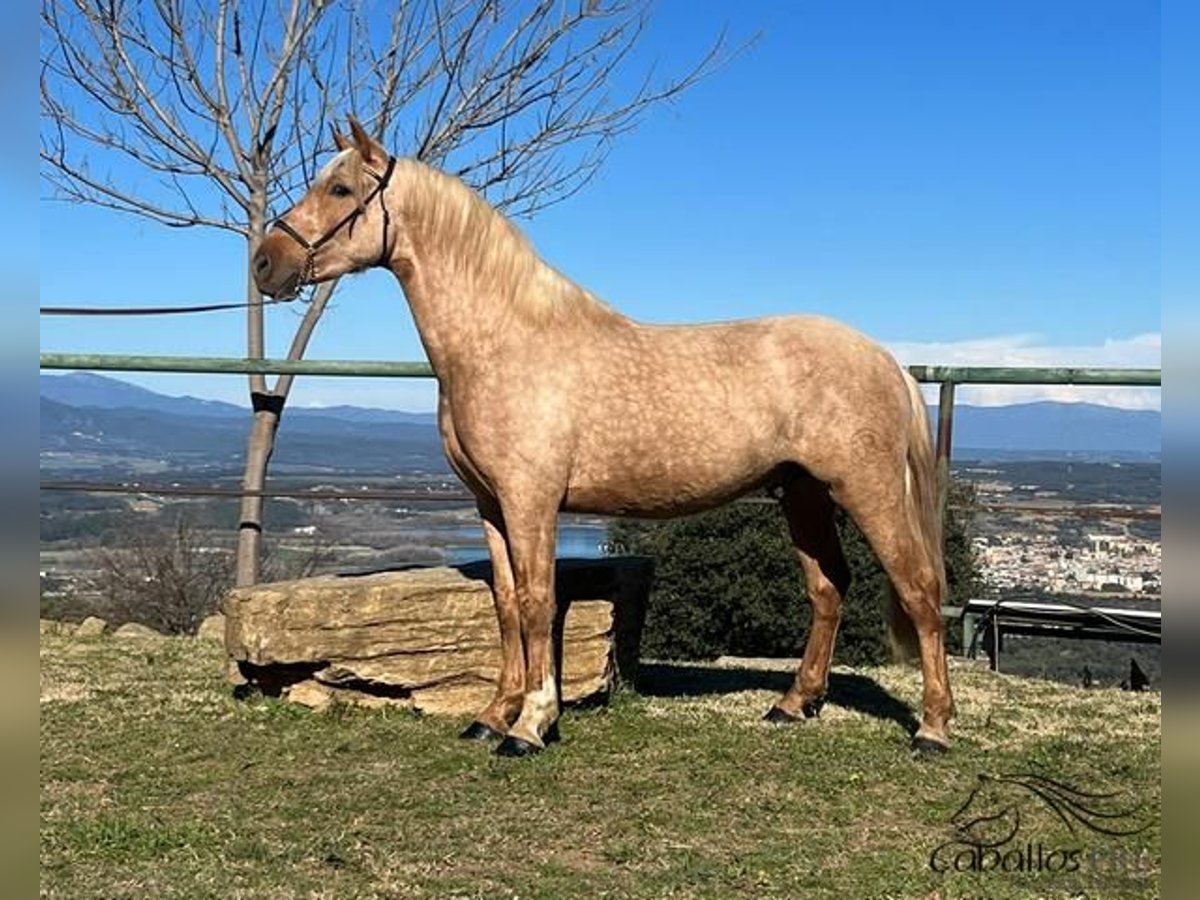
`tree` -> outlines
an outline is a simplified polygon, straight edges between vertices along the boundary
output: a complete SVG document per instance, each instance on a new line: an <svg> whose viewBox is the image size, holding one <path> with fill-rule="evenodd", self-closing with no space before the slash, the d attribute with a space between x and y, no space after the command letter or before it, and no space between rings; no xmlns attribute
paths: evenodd
<svg viewBox="0 0 1200 900"><path fill-rule="evenodd" d="M128 528L117 534L103 547L92 552L92 561L96 571L89 585L98 596L98 612L113 623L139 622L165 634L193 634L204 617L216 611L221 598L231 585L230 553L228 548L208 546L183 515L179 515L173 523Z"/></svg>
<svg viewBox="0 0 1200 900"><path fill-rule="evenodd" d="M94 571L87 584L97 599L94 611L114 624L137 621L165 634L193 634L203 619L219 610L219 602L233 583L233 552L229 544L212 540L185 511L176 511L166 520L159 519L115 528L106 534L103 545L87 554ZM263 556L263 572L270 581L312 576L330 561L331 545L325 534L319 531L287 544L267 544Z"/></svg>
<svg viewBox="0 0 1200 900"><path fill-rule="evenodd" d="M333 115L350 110L385 144L460 176L509 214L530 215L584 187L602 164L616 137L635 126L650 109L677 96L728 58L722 36L687 71L666 80L647 77L621 97L616 76L629 70L646 25L650 0L530 0L415 0L394 5L358 0L281 0L280 4L218 0L43 0L41 56L41 174L58 198L113 209L175 227L209 227L231 232L246 243L247 357L264 357L264 308L248 268L271 217L298 199L310 182ZM249 376L253 415L244 472L237 574L238 584L254 583L260 576L265 477L293 377ZM300 360L336 286L329 282L313 292L291 342L287 358Z"/></svg>
<svg viewBox="0 0 1200 900"><path fill-rule="evenodd" d="M702 659L723 655L800 657L811 622L811 609L782 515L774 503L739 503L699 515L658 523L616 519L609 528L609 548L612 553L643 555L655 559L655 573L642 643L642 654L651 658ZM834 659L849 665L875 664L887 659L889 651L881 602L887 579L860 531L839 510L838 527L854 580L845 602ZM950 603L961 602L978 589L978 572L968 534L975 501L969 485L955 483L951 490L952 506L946 520L946 560ZM952 652L960 631L950 628L946 636Z"/></svg>

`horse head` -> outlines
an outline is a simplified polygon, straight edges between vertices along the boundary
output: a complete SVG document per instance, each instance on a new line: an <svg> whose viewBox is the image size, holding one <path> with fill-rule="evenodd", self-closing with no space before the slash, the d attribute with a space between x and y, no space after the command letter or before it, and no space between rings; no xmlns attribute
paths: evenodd
<svg viewBox="0 0 1200 900"><path fill-rule="evenodd" d="M257 287L269 296L294 296L305 284L314 284L388 262L398 236L397 225L388 209L386 193L397 162L380 144L370 137L356 120L350 117L350 138L333 132L338 154L319 172L307 193L297 204L273 222L253 257L252 268Z"/></svg>

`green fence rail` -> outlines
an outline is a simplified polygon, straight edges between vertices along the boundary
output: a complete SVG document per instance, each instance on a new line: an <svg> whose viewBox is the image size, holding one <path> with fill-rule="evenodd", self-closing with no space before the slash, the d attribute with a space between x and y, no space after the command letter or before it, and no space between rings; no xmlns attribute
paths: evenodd
<svg viewBox="0 0 1200 900"><path fill-rule="evenodd" d="M433 378L433 370L427 362L404 362L369 360L311 360L247 359L216 357L147 356L139 355L52 353L41 353L40 369L216 374L282 374L351 377Z"/></svg>
<svg viewBox="0 0 1200 900"><path fill-rule="evenodd" d="M40 355L40 369L217 374L282 374L344 377L429 378L435 374L428 362L364 360L296 360L106 354L48 353ZM943 509L948 497L955 391L958 384L1042 385L1092 385L1146 387L1161 386L1161 369L1135 368L945 366L913 365L907 368L919 382L940 385L937 437L937 457L939 494Z"/></svg>
<svg viewBox="0 0 1200 900"><path fill-rule="evenodd" d="M47 352L40 355L40 368L50 370L77 370L221 374L288 374L320 376L425 378L434 375L429 363L371 360L294 360L106 354L88 354ZM1161 386L1161 369L1143 368L1021 367L944 366L915 365L907 367L917 380L926 383L1042 385Z"/></svg>
<svg viewBox="0 0 1200 900"><path fill-rule="evenodd" d="M295 360L105 354L49 353L40 354L40 368L44 370L71 370L219 374L280 374L345 377L430 378L435 374L428 362L364 360ZM1161 387L1161 369L1137 368L931 366L914 364L907 369L919 382L940 385L937 436L937 456L939 495L944 509L948 497L952 433L956 386L960 384L1115 386L1142 387ZM949 617L962 618L966 627L965 608L943 607L943 613ZM89 485L93 489L102 489L106 486Z"/></svg>
<svg viewBox="0 0 1200 900"><path fill-rule="evenodd" d="M926 383L1031 385L1076 385L1139 386L1148 387L1161 386L1161 369L1153 368L1048 367L1009 367L912 365L907 368L917 380Z"/></svg>

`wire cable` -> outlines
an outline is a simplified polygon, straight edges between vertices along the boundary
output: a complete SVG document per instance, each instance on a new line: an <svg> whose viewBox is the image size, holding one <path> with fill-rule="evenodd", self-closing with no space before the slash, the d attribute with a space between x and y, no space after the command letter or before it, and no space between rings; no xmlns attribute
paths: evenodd
<svg viewBox="0 0 1200 900"><path fill-rule="evenodd" d="M150 316L199 313L243 309L255 306L265 306L292 302L296 297L280 297L278 298L267 298L257 301L191 305L144 307L85 307L63 306L41 306L38 313L43 316Z"/></svg>

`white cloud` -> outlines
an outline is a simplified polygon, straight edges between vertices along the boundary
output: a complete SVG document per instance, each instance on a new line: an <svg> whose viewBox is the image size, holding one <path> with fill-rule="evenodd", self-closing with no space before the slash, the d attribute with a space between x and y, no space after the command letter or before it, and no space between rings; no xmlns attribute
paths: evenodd
<svg viewBox="0 0 1200 900"><path fill-rule="evenodd" d="M1063 345L1048 344L1040 335L1023 334L981 338L950 342L890 342L886 345L904 365L1054 366L1161 368L1161 333L1147 333L1126 338L1108 339L1099 344ZM1161 390L1157 388L1090 386L1048 386L962 385L956 392L957 401L974 405L993 406L1038 400L1093 403L1130 409L1161 409ZM927 396L934 399L937 388L927 389Z"/></svg>

